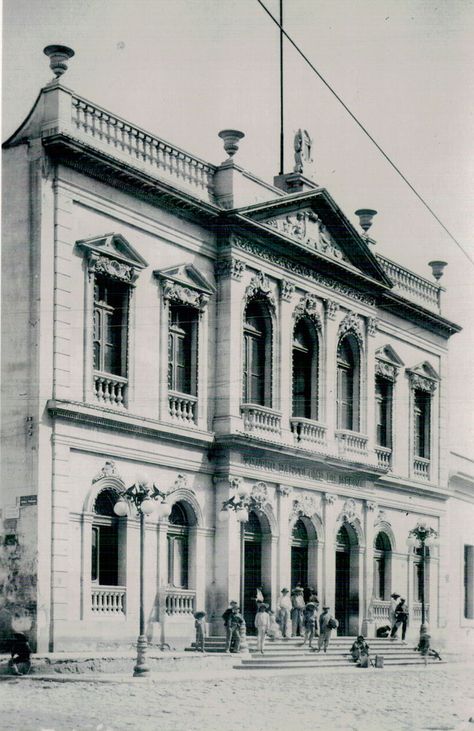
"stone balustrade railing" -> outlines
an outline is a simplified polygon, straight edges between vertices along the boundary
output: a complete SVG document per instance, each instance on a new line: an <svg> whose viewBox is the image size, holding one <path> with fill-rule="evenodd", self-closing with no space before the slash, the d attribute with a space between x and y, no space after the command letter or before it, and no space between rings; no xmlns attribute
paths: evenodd
<svg viewBox="0 0 474 731"><path fill-rule="evenodd" d="M190 395L184 395L180 393L170 391L168 395L169 416L175 421L191 425L196 423L197 419L197 397Z"/></svg>
<svg viewBox="0 0 474 731"><path fill-rule="evenodd" d="M335 433L336 439L338 446L338 453L340 457L354 458L367 457L367 450L368 436L347 430L337 430Z"/></svg>
<svg viewBox="0 0 474 731"><path fill-rule="evenodd" d="M295 441L299 446L308 448L323 447L326 445L326 427L312 420L299 417L294 417L290 419L291 429L295 439Z"/></svg>
<svg viewBox="0 0 474 731"><path fill-rule="evenodd" d="M383 600L377 599L373 599L371 603L371 607L373 614L374 621L377 627L384 625L390 625L389 615L390 601Z"/></svg>
<svg viewBox="0 0 474 731"><path fill-rule="evenodd" d="M422 612L421 603L417 602L412 604L412 612L410 618L411 621L417 623L421 623ZM429 620L429 605L427 602L425 605L425 620L428 624Z"/></svg>
<svg viewBox="0 0 474 731"><path fill-rule="evenodd" d="M94 587L93 586L91 596L91 609L93 613L99 613L116 614L125 613L125 608L126 588L115 586L112 587L104 586Z"/></svg>
<svg viewBox="0 0 474 731"><path fill-rule="evenodd" d="M179 615L192 615L195 610L195 600L196 596L195 591L182 589L170 588L166 590L165 605L165 611L168 616Z"/></svg>
<svg viewBox="0 0 474 731"><path fill-rule="evenodd" d="M391 448L384 447L380 446L376 446L375 451L377 456L378 466L385 469L391 469L391 464L392 452Z"/></svg>
<svg viewBox="0 0 474 731"><path fill-rule="evenodd" d="M393 291L431 310L439 311L441 306L441 297L442 287L402 267L391 260L376 254L376 258L391 280L394 286Z"/></svg>
<svg viewBox="0 0 474 731"><path fill-rule="evenodd" d="M124 408L126 405L125 401L126 387L128 382L126 378L118 376L95 372L93 377L94 383L94 391L95 399L101 404L110 407L115 407Z"/></svg>
<svg viewBox="0 0 474 731"><path fill-rule="evenodd" d="M280 435L281 431L281 420L282 414L267 407L253 404L241 404L241 411L244 423L244 427L246 431L253 431L275 435Z"/></svg>
<svg viewBox="0 0 474 731"><path fill-rule="evenodd" d="M425 480L430 480L430 460L425 458L419 457L414 457L413 468L415 477Z"/></svg>
<svg viewBox="0 0 474 731"><path fill-rule="evenodd" d="M213 178L216 168L202 160L131 124L122 119L76 95L71 94L71 120L74 136L87 139L88 143L106 150L108 154L125 158L130 165L137 166L152 174L172 180L179 185L189 189L194 195L212 202L213 198Z"/></svg>

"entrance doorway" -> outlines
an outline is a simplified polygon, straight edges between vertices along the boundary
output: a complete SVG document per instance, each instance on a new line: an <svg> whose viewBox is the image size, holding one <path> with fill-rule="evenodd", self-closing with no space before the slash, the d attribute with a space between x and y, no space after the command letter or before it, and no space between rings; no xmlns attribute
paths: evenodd
<svg viewBox="0 0 474 731"><path fill-rule="evenodd" d="M305 588L308 584L308 534L303 521L299 518L295 524L292 532L291 555L291 586L292 590L298 582Z"/></svg>
<svg viewBox="0 0 474 731"><path fill-rule="evenodd" d="M262 586L262 532L260 520L257 514L253 510L249 514L249 519L245 526L243 541L243 614L247 627L247 634L255 634L254 622L256 611L256 589Z"/></svg>
<svg viewBox="0 0 474 731"><path fill-rule="evenodd" d="M358 586L359 554L357 550L357 536L353 528L345 524L338 531L336 542L335 573L335 606L334 611L339 624L338 634L344 636L358 634L359 626L359 605Z"/></svg>

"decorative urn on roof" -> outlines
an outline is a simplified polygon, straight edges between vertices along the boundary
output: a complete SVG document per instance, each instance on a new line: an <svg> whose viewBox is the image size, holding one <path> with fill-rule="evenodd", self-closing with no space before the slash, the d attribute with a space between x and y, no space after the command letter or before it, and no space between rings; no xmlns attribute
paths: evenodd
<svg viewBox="0 0 474 731"><path fill-rule="evenodd" d="M74 50L66 46L54 44L44 48L44 54L50 58L50 67L57 78L58 78L67 71L68 65L68 60L74 56L75 54Z"/></svg>
<svg viewBox="0 0 474 731"><path fill-rule="evenodd" d="M238 151L239 147L239 142L245 135L244 133L238 130L230 129L226 129L219 132L218 135L224 142L224 148L228 155L229 155L229 159Z"/></svg>

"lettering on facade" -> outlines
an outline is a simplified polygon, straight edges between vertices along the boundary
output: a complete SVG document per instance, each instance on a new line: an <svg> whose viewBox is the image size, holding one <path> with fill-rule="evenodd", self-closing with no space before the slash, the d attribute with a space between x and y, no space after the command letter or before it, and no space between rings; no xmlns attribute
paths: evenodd
<svg viewBox="0 0 474 731"><path fill-rule="evenodd" d="M37 505L37 494L33 495L20 496L20 506L24 506Z"/></svg>
<svg viewBox="0 0 474 731"><path fill-rule="evenodd" d="M320 470L286 462L259 458L247 455L243 455L243 462L244 464L260 470L271 471L293 476L305 478L320 482L324 482L351 487L363 487L363 482L359 477L352 475L344 475L324 470Z"/></svg>

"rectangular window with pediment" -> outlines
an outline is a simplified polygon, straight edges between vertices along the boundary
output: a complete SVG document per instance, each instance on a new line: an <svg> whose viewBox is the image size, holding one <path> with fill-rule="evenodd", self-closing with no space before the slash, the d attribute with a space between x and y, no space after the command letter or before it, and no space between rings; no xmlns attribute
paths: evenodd
<svg viewBox="0 0 474 731"><path fill-rule="evenodd" d="M168 350L168 388L172 391L195 396L197 383L196 373L197 359L197 312L194 308L178 305L171 305L169 315Z"/></svg>
<svg viewBox="0 0 474 731"><path fill-rule="evenodd" d="M393 386L392 382L384 378L376 377L375 384L375 403L376 425L376 445L388 448L392 448L392 402Z"/></svg>
<svg viewBox="0 0 474 731"><path fill-rule="evenodd" d="M415 457L420 457L424 459L430 459L431 419L431 394L423 390L418 389L414 391L414 453Z"/></svg>
<svg viewBox="0 0 474 731"><path fill-rule="evenodd" d="M124 283L96 275L94 285L94 298L93 347L94 371L126 377L126 365L127 333L128 288Z"/></svg>

